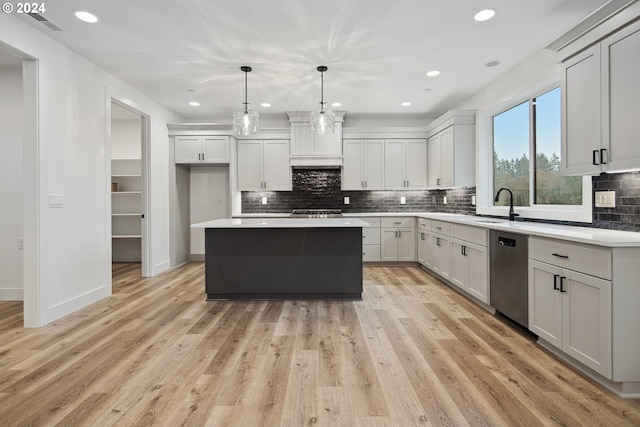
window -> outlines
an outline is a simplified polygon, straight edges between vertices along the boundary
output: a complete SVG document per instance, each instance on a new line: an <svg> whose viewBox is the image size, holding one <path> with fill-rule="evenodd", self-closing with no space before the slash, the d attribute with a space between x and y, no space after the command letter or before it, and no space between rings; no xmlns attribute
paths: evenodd
<svg viewBox="0 0 640 427"><path fill-rule="evenodd" d="M509 187L513 193L515 206L552 205L582 205L582 177L564 177L560 173L561 133L561 111L560 88L558 87L519 104L493 117L493 158L494 194L502 187ZM509 203L508 197L502 197L495 205L503 206Z"/></svg>
<svg viewBox="0 0 640 427"><path fill-rule="evenodd" d="M522 217L554 220L588 222L592 221L591 177L566 177L560 174L561 138L561 89L557 83L552 86L547 83L538 86L527 95L477 113L478 134L477 189L478 202L476 212L480 214L506 216L509 202L509 194L502 192L498 203L493 200L500 187L509 187L513 191L515 209Z"/></svg>

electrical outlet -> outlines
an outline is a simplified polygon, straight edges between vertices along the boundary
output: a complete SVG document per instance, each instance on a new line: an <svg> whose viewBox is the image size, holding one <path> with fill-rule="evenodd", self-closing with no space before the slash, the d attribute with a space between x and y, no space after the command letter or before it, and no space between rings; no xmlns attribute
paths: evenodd
<svg viewBox="0 0 640 427"><path fill-rule="evenodd" d="M63 208L63 195L61 194L49 194L49 208Z"/></svg>
<svg viewBox="0 0 640 427"><path fill-rule="evenodd" d="M406 204L406 198L405 196L401 196L400 199L400 204Z"/></svg>
<svg viewBox="0 0 640 427"><path fill-rule="evenodd" d="M595 207L610 208L615 208L615 191L595 191Z"/></svg>
<svg viewBox="0 0 640 427"><path fill-rule="evenodd" d="M474 206L476 205L476 197L477 196L473 195L471 197L471 205Z"/></svg>
<svg viewBox="0 0 640 427"><path fill-rule="evenodd" d="M261 200L261 204L266 205L267 203L267 197L262 197Z"/></svg>
<svg viewBox="0 0 640 427"><path fill-rule="evenodd" d="M446 205L447 203L447 198L445 195L443 198L443 204Z"/></svg>
<svg viewBox="0 0 640 427"><path fill-rule="evenodd" d="M350 203L350 198L346 196L344 198L344 203L345 205L349 205Z"/></svg>

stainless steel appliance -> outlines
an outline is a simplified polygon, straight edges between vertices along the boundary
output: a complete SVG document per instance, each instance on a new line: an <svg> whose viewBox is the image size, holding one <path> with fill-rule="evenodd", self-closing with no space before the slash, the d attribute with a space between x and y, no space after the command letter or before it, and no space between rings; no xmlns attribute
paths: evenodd
<svg viewBox="0 0 640 427"><path fill-rule="evenodd" d="M294 209L290 215L291 218L336 218L343 217L342 213L340 209Z"/></svg>
<svg viewBox="0 0 640 427"><path fill-rule="evenodd" d="M504 232L497 230L490 230L490 303L496 310L524 327L528 327L528 236L514 233Z"/></svg>

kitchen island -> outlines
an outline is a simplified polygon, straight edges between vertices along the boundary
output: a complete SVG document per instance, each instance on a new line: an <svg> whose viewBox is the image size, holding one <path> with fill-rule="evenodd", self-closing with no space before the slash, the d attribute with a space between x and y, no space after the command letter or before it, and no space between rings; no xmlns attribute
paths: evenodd
<svg viewBox="0 0 640 427"><path fill-rule="evenodd" d="M352 218L263 218L221 219L192 225L192 228L205 228L205 284L207 299L361 299L362 289L362 228L370 226L367 222Z"/></svg>

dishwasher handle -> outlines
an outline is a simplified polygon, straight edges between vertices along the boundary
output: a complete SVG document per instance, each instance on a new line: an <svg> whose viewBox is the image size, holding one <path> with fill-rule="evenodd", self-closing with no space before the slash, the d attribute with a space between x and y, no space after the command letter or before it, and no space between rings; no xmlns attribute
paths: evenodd
<svg viewBox="0 0 640 427"><path fill-rule="evenodd" d="M498 236L498 244L502 246L512 247L516 247L516 240L514 239L509 238L501 236Z"/></svg>

